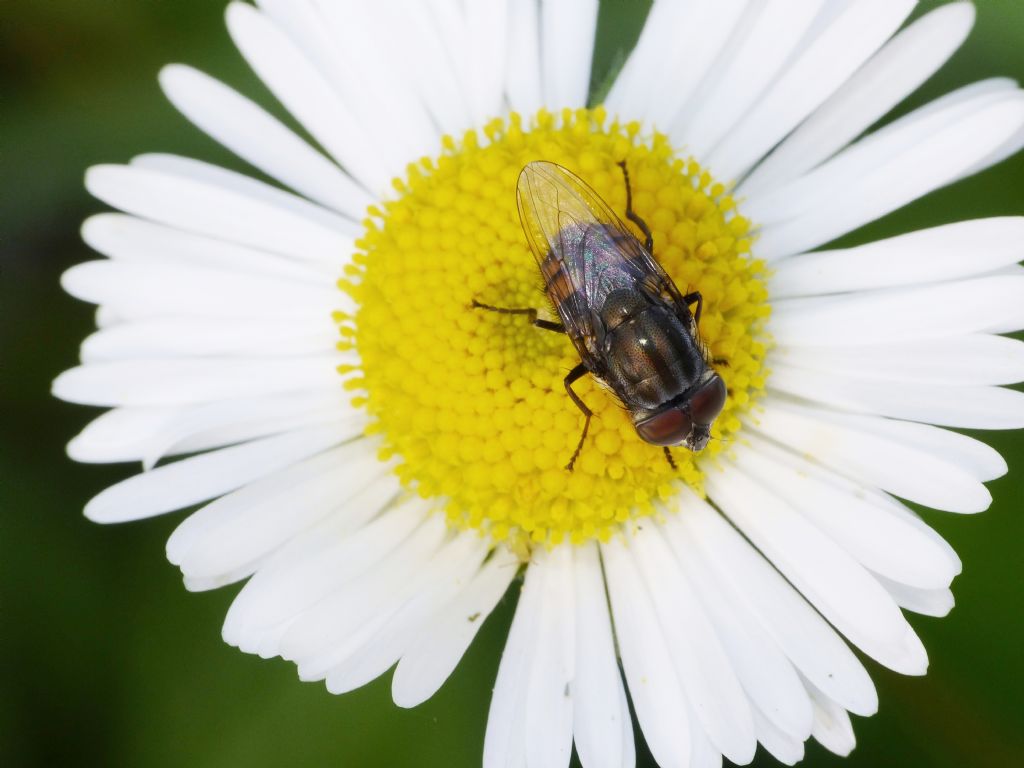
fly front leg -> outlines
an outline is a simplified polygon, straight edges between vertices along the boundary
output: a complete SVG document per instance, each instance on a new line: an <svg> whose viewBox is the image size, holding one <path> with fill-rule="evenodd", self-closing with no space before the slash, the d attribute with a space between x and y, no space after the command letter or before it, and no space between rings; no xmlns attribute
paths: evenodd
<svg viewBox="0 0 1024 768"><path fill-rule="evenodd" d="M581 362L573 368L565 377L564 384L567 392L572 400L585 416L585 423L576 448L570 460L566 466L566 470L573 471L574 464L580 453L589 429L592 412L572 388L572 384L590 372Z"/></svg>
<svg viewBox="0 0 1024 768"><path fill-rule="evenodd" d="M531 324L542 329L565 334L565 327L560 323L546 320L538 318L538 313L536 309L532 308L501 308L484 304L474 299L471 306L476 309L482 309L502 314L523 315L529 317Z"/></svg>
<svg viewBox="0 0 1024 768"><path fill-rule="evenodd" d="M696 309L693 314L695 325L699 325L703 303L702 294L698 291L694 291L683 296L683 302L689 307L696 303Z"/></svg>
<svg viewBox="0 0 1024 768"><path fill-rule="evenodd" d="M653 237L651 231L645 221L633 211L632 202L631 188L628 170L625 161L621 161L618 163L623 173L626 189L627 204L626 205L626 214L627 218L638 226L645 236L644 247L649 253L653 254Z"/></svg>
<svg viewBox="0 0 1024 768"><path fill-rule="evenodd" d="M671 454L668 446L664 446L664 455L666 459L672 470L677 471L677 466Z"/></svg>

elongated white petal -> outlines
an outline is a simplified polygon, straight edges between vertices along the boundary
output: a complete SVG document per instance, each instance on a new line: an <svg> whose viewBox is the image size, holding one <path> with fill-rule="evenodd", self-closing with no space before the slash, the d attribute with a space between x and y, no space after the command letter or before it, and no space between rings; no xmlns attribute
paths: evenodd
<svg viewBox="0 0 1024 768"><path fill-rule="evenodd" d="M543 587L535 646L528 675L525 705L526 764L543 768L567 768L572 754L572 747L576 633L574 605L573 546L565 543L548 552L535 554L530 568L543 570Z"/></svg>
<svg viewBox="0 0 1024 768"><path fill-rule="evenodd" d="M758 244L758 255L770 261L812 248L853 230L959 178L967 169L973 168L1024 126L1024 95L1017 92L981 105L960 118L961 107L955 107L958 119L954 119L944 111L915 119L912 115L845 151L794 184L794 189L780 193L772 216L779 216L784 208L790 217L763 228ZM820 197L825 188L832 191L825 201ZM802 209L806 201L811 207Z"/></svg>
<svg viewBox="0 0 1024 768"><path fill-rule="evenodd" d="M93 195L113 206L130 213L191 232L237 243L257 249L269 250L303 261L321 261L340 264L353 249L351 236L342 228L332 228L285 206L200 180L140 166L107 166L92 167L86 175L86 186Z"/></svg>
<svg viewBox="0 0 1024 768"><path fill-rule="evenodd" d="M530 672L539 636L542 605L541 587L544 575L538 569L528 568L508 637L500 661L487 719L483 757L483 768L510 768L526 765L526 743L525 708Z"/></svg>
<svg viewBox="0 0 1024 768"><path fill-rule="evenodd" d="M770 331L777 342L785 346L863 346L937 339L999 329L1024 327L1024 306L1019 300L1024 291L1024 278L1015 275L982 277L936 285L860 293L824 299L814 298L782 300L774 303Z"/></svg>
<svg viewBox="0 0 1024 768"><path fill-rule="evenodd" d="M143 461L151 465L165 456L197 452L317 424L351 422L361 429L365 422L365 416L351 409L337 393L328 392L320 395L295 397L290 396L244 399L184 407L162 406L115 408L99 416L68 444L68 453L75 461L100 462Z"/></svg>
<svg viewBox="0 0 1024 768"><path fill-rule="evenodd" d="M902 608L919 614L936 617L944 617L951 611L955 603L952 591L948 588L928 589L923 589L896 582L879 575L878 580L893 597Z"/></svg>
<svg viewBox="0 0 1024 768"><path fill-rule="evenodd" d="M162 514L222 495L279 469L318 453L352 436L333 423L249 442L181 460L129 478L103 491L86 505L85 515L96 522L123 522Z"/></svg>
<svg viewBox="0 0 1024 768"><path fill-rule="evenodd" d="M313 391L339 386L338 374L334 369L339 361L329 356L296 359L290 358L274 360L247 359L211 360L198 359L134 360L92 364L71 369L61 374L53 383L53 395L68 401L99 406L189 404L241 397L252 397L308 390Z"/></svg>
<svg viewBox="0 0 1024 768"><path fill-rule="evenodd" d="M873 504L874 497L863 494L863 487L823 468L796 454L786 451L755 435L748 435L752 450L746 451L737 460L741 467L766 487L787 500L805 517L863 565L874 572L906 584L924 588L945 588L960 571L960 560L948 556L947 549L900 515L894 514L891 507Z"/></svg>
<svg viewBox="0 0 1024 768"><path fill-rule="evenodd" d="M338 589L362 576L379 562L388 558L423 522L426 511L425 503L410 499L397 499L401 488L391 475L384 475L368 485L333 514L294 538L269 560L247 583L233 602L224 625L223 634L226 641L250 652L268 651L267 656L280 653L279 645L268 642L268 637L280 641L279 630L303 612Z"/></svg>
<svg viewBox="0 0 1024 768"><path fill-rule="evenodd" d="M901 24L914 7L913 0L862 0L845 5L830 24L795 58L733 131L712 152L705 162L719 178L725 180L738 178L760 159L781 139L817 108L871 56Z"/></svg>
<svg viewBox="0 0 1024 768"><path fill-rule="evenodd" d="M144 264L159 263L226 269L241 274L256 274L319 285L333 283L341 266L349 262L351 249L338 254L334 263L301 261L286 256L184 231L174 227L119 213L103 213L88 218L83 224L81 233L84 241L92 248L114 260Z"/></svg>
<svg viewBox="0 0 1024 768"><path fill-rule="evenodd" d="M601 547L619 652L628 686L639 724L653 756L661 767L689 766L691 748L691 733L689 707L675 675L665 672L674 669L673 661L649 594L627 548L620 538L615 538Z"/></svg>
<svg viewBox="0 0 1024 768"><path fill-rule="evenodd" d="M573 566L576 634L575 659L575 679L573 685L573 729L576 748L582 765L588 768L632 768L635 763L635 749L629 710L618 666L603 577L596 544L588 544L575 549Z"/></svg>
<svg viewBox="0 0 1024 768"><path fill-rule="evenodd" d="M953 3L943 6L917 20L891 39L837 91L784 141L741 185L740 194L753 195L756 190L775 187L807 171L839 150L887 113L943 65L965 40L974 22L975 10L970 3Z"/></svg>
<svg viewBox="0 0 1024 768"><path fill-rule="evenodd" d="M470 101L478 126L498 115L503 105L503 89L505 81L507 60L506 49L508 42L507 32L508 0L493 0L487 3L468 3L464 5L466 31L463 41L468 61L472 62L467 71Z"/></svg>
<svg viewBox="0 0 1024 768"><path fill-rule="evenodd" d="M256 168L305 196L358 221L372 200L369 194L342 171L276 119L254 103L223 83L193 68L181 65L169 65L160 72L160 82L167 97L196 126Z"/></svg>
<svg viewBox="0 0 1024 768"><path fill-rule="evenodd" d="M518 569L518 561L503 548L497 548L490 559L448 606L428 622L410 648L404 653L395 670L392 686L393 699L399 707L412 707L418 705L434 694L454 670L487 617L507 590Z"/></svg>
<svg viewBox="0 0 1024 768"><path fill-rule="evenodd" d="M776 347L771 352L770 368L779 362L786 366L869 380L892 380L924 384L940 383L951 385L1006 385L1024 380L1024 341L998 336L975 334L970 335L866 346L826 347Z"/></svg>
<svg viewBox="0 0 1024 768"><path fill-rule="evenodd" d="M505 81L505 91L511 109L527 115L534 113L543 105L544 99L541 81L540 0L521 0L509 3L508 12L508 41L506 50Z"/></svg>
<svg viewBox="0 0 1024 768"><path fill-rule="evenodd" d="M340 98L321 73L295 44L268 18L251 6L240 2L234 2L228 7L227 20L229 31L235 43L254 71L283 105L340 164L372 194L380 194L386 190L390 173L386 159L382 157L376 144L358 123L350 109Z"/></svg>
<svg viewBox="0 0 1024 768"><path fill-rule="evenodd" d="M699 552L704 565L713 570L730 602L729 608L735 612L744 611L754 616L801 673L850 710L865 715L874 714L878 704L876 692L863 666L836 633L780 574L704 501L688 490L683 490L681 502L687 513L674 516L668 521L675 535L685 537L689 551Z"/></svg>
<svg viewBox="0 0 1024 768"><path fill-rule="evenodd" d="M898 381L868 380L777 365L772 368L771 389L844 410L961 428L992 429L1014 429L1024 426L1024 393L997 387L960 386L935 384L929 385Z"/></svg>
<svg viewBox="0 0 1024 768"><path fill-rule="evenodd" d="M355 440L267 476L210 503L184 520L167 542L168 559L179 566L187 577L199 579L230 571L265 555L344 504L376 479L384 470L377 460L374 444L364 440Z"/></svg>
<svg viewBox="0 0 1024 768"><path fill-rule="evenodd" d="M784 733L800 743L810 736L812 714L806 691L792 665L769 634L759 625L754 617L740 606L730 605L727 586L722 586L703 562L701 553L694 548L687 537L679 534L675 525L664 526L663 532L674 550L679 567L684 571L712 621L738 678L751 702L756 733L758 711ZM688 514L684 508L679 514Z"/></svg>
<svg viewBox="0 0 1024 768"><path fill-rule="evenodd" d="M814 725L813 736L820 744L830 751L841 756L848 756L857 743L847 711L816 689L812 684L808 683L808 688L814 704Z"/></svg>
<svg viewBox="0 0 1024 768"><path fill-rule="evenodd" d="M98 331L84 339L80 353L82 362L86 364L158 358L253 358L266 357L270 358L322 356L333 353L339 340L337 328L329 317L318 323L300 318L291 319L182 317L133 319Z"/></svg>
<svg viewBox="0 0 1024 768"><path fill-rule="evenodd" d="M1024 217L1002 217L960 222L914 232L853 248L805 254L781 261L771 277L772 297L808 296L939 282L977 275L1017 263L1024 255Z"/></svg>
<svg viewBox="0 0 1024 768"><path fill-rule="evenodd" d="M327 688L332 694L344 693L365 685L383 674L399 660L405 650L418 643L421 628L466 585L478 569L487 551L487 544L475 531L460 535L417 576L416 591L365 644L329 672L326 679Z"/></svg>
<svg viewBox="0 0 1024 768"><path fill-rule="evenodd" d="M785 765L794 765L804 758L804 740L793 739L779 729L759 711L754 711L754 719L758 740L768 753Z"/></svg>
<svg viewBox="0 0 1024 768"><path fill-rule="evenodd" d="M108 305L124 319L181 316L216 318L259 318L304 319L311 324L320 319L327 325L332 312L352 307L343 293L329 285L318 286L275 278L252 275L241 275L224 270L165 264L145 264L100 260L79 264L66 271L61 278L62 287L72 296L89 302Z"/></svg>
<svg viewBox="0 0 1024 768"><path fill-rule="evenodd" d="M733 40L724 51L701 87L675 121L670 134L677 146L685 146L696 157L705 157L759 97L784 65L822 7L824 0L768 0L760 3L751 3L743 14Z"/></svg>
<svg viewBox="0 0 1024 768"><path fill-rule="evenodd" d="M541 81L544 97L544 104L550 109L573 108L586 106L589 88L598 11L598 0L542 0L540 19L540 44L543 67ZM521 66L519 61L510 62L512 66Z"/></svg>
<svg viewBox="0 0 1024 768"><path fill-rule="evenodd" d="M722 471L709 472L706 478L708 491L728 516L805 597L841 632L855 645L884 665L904 674L924 674L927 668L927 657L922 646L892 599L871 575L844 551L794 511L784 499L748 477L741 468L747 452L738 449L737 465L728 469L728 483Z"/></svg>
<svg viewBox="0 0 1024 768"><path fill-rule="evenodd" d="M737 764L750 763L756 748L756 739L749 704L715 631L698 600L689 581L681 573L667 546L655 526L645 526L631 537L631 548L637 567L643 576L670 651L682 687L700 725L716 749Z"/></svg>
<svg viewBox="0 0 1024 768"><path fill-rule="evenodd" d="M849 477L901 497L936 509L964 513L981 512L991 504L991 496L984 485L963 469L911 444L895 442L862 425L862 417L837 414L793 404L774 397L765 404L765 410L750 418L749 424L758 432L797 451L813 456L820 462Z"/></svg>
<svg viewBox="0 0 1024 768"><path fill-rule="evenodd" d="M663 130L667 129L686 106L712 68L749 6L748 0L721 0L715 3L691 3L687 5L691 12L675 32L685 40L687 44L672 46L656 80L648 84L649 89L660 97L648 99L647 109L636 117Z"/></svg>

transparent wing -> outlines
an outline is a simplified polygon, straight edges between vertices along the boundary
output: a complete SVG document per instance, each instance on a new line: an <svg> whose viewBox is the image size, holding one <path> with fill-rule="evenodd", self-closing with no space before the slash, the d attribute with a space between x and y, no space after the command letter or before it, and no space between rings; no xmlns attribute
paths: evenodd
<svg viewBox="0 0 1024 768"><path fill-rule="evenodd" d="M517 187L517 198L521 223L545 281L545 288L582 359L589 369L596 372L600 366L600 355L595 341L603 334L599 314L605 298L614 290L625 289L641 291L668 306L689 325L690 313L671 279L604 201L584 182L565 168L550 162L536 161L526 165L520 175Z"/></svg>

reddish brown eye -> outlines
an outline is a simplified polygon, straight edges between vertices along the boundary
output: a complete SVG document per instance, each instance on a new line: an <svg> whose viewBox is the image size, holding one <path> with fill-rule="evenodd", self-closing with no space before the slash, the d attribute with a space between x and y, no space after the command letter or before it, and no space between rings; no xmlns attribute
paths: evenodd
<svg viewBox="0 0 1024 768"><path fill-rule="evenodd" d="M662 446L678 445L689 435L691 428L691 419L687 414L677 408L671 408L636 424L636 429L641 438L652 444Z"/></svg>
<svg viewBox="0 0 1024 768"><path fill-rule="evenodd" d="M722 379L716 374L697 390L693 395L690 402L690 410L694 425L710 426L724 408L727 395L726 387Z"/></svg>

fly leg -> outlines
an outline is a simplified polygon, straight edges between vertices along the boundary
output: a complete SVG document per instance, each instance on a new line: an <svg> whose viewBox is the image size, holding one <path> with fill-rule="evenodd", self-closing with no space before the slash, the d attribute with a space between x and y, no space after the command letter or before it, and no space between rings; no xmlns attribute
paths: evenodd
<svg viewBox="0 0 1024 768"><path fill-rule="evenodd" d="M677 466L671 454L668 446L664 446L664 455L668 463L673 470L677 472Z"/></svg>
<svg viewBox="0 0 1024 768"><path fill-rule="evenodd" d="M580 453L589 429L592 412L577 394L572 390L572 384L590 372L581 362L575 366L565 377L564 384L567 392L572 400L585 416L585 423L577 446L570 460L566 466L566 470L573 471L574 464Z"/></svg>
<svg viewBox="0 0 1024 768"><path fill-rule="evenodd" d="M698 291L694 291L683 296L683 301L688 307L696 303L696 309L693 315L695 324L699 326L703 303L702 294Z"/></svg>
<svg viewBox="0 0 1024 768"><path fill-rule="evenodd" d="M653 254L653 239L652 234L646 222L633 211L632 202L631 188L628 170L625 161L620 161L618 164L622 170L625 182L627 202L626 207L626 215L628 219L638 226L645 236L644 247L649 253Z"/></svg>
<svg viewBox="0 0 1024 768"><path fill-rule="evenodd" d="M529 317L530 321L534 326L542 329L560 333L565 333L565 327L560 323L546 320L538 318L537 310L533 308L500 308L484 304L474 299L471 306L476 309L482 309L502 314L523 315Z"/></svg>

